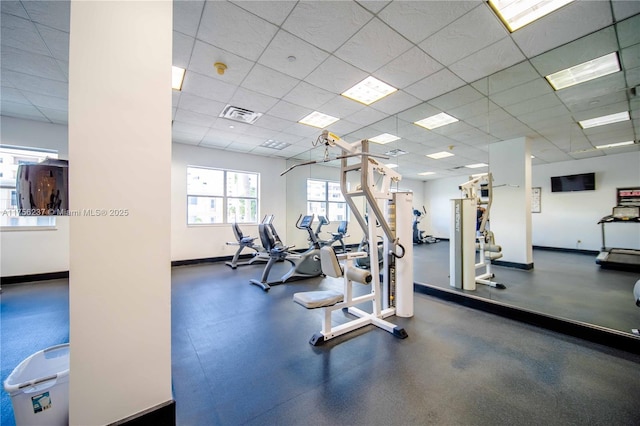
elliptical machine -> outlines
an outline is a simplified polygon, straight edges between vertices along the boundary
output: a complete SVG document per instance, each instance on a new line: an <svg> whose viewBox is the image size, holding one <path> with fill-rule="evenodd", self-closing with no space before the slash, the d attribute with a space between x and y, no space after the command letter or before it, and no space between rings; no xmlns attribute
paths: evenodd
<svg viewBox="0 0 640 426"><path fill-rule="evenodd" d="M420 230L418 226L420 222L423 213L416 209L413 209L413 244L420 244L427 243L429 244L438 242L439 240L430 235L424 235L425 231ZM426 216L426 210L423 205L424 216Z"/></svg>
<svg viewBox="0 0 640 426"><path fill-rule="evenodd" d="M326 217L322 215L318 215L319 222L317 226L315 231L315 235L317 240L320 244L320 246L333 246L335 242L339 243L339 248L335 249L336 253L344 253L347 251L343 238L347 236L348 221L341 221L336 231L331 233L332 238L329 240L323 240L320 238L320 234L322 231L322 226L330 224L330 221Z"/></svg>
<svg viewBox="0 0 640 426"><path fill-rule="evenodd" d="M251 279L249 283L259 286L266 292L274 285L282 284L293 279L299 279L315 277L321 275L322 271L320 259L320 245L311 227L313 221L314 215L309 215L303 216L301 214L296 224L297 228L308 232L312 243L309 249L304 252L299 254L288 251L295 246L285 246L279 238L273 225L259 224L259 234L263 245L269 253L269 259L264 269L260 280L255 279ZM291 264L291 268L279 279L275 281L269 281L268 277L272 266L279 261L286 261Z"/></svg>

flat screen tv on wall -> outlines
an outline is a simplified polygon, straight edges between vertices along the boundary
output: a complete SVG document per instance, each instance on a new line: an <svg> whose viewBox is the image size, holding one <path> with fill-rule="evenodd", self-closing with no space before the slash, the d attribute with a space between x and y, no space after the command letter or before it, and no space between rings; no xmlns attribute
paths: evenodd
<svg viewBox="0 0 640 426"><path fill-rule="evenodd" d="M595 173L584 173L580 174L563 176L551 177L551 188L552 192L560 192L583 191L595 190Z"/></svg>

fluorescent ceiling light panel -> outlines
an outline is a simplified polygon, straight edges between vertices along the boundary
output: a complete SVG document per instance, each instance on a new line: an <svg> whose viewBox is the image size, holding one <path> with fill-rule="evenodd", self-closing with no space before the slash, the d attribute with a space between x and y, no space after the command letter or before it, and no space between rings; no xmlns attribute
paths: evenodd
<svg viewBox="0 0 640 426"><path fill-rule="evenodd" d="M549 75L545 77L555 90L559 90L588 81L610 74L620 71L620 66L617 51L606 55L574 66Z"/></svg>
<svg viewBox="0 0 640 426"><path fill-rule="evenodd" d="M459 121L458 119L449 115L445 113L439 113L439 114L419 120L413 123L420 126L430 130L449 124Z"/></svg>
<svg viewBox="0 0 640 426"><path fill-rule="evenodd" d="M319 128L324 128L334 123L340 119L317 111L314 111L299 121L299 123Z"/></svg>
<svg viewBox="0 0 640 426"><path fill-rule="evenodd" d="M573 1L574 0L489 0L489 4L495 12L511 32L513 32L522 27L552 12Z"/></svg>
<svg viewBox="0 0 640 426"><path fill-rule="evenodd" d="M422 173L418 173L418 175L424 176L431 175L435 174L435 172L420 172Z"/></svg>
<svg viewBox="0 0 640 426"><path fill-rule="evenodd" d="M623 146L630 145L634 144L634 141L626 141L624 142L614 143L602 145L596 145L595 148L598 149L603 149L617 147Z"/></svg>
<svg viewBox="0 0 640 426"><path fill-rule="evenodd" d="M598 117L591 119L579 121L580 126L584 129L605 125L623 121L630 120L629 111L624 111L624 112Z"/></svg>
<svg viewBox="0 0 640 426"><path fill-rule="evenodd" d="M291 145L289 143L277 141L278 140L269 139L260 145L260 146L277 150L281 150Z"/></svg>
<svg viewBox="0 0 640 426"><path fill-rule="evenodd" d="M371 76L370 76L343 93L341 95L353 100L360 102L366 105L369 105L386 96L399 90Z"/></svg>
<svg viewBox="0 0 640 426"><path fill-rule="evenodd" d="M481 163L478 163L474 164L467 165L464 167L471 168L476 168L487 167L488 165L489 164Z"/></svg>
<svg viewBox="0 0 640 426"><path fill-rule="evenodd" d="M384 144L392 142L401 139L400 137L386 133L384 133L372 138L370 138L369 141L381 144Z"/></svg>
<svg viewBox="0 0 640 426"><path fill-rule="evenodd" d="M446 151L442 151L436 153L425 155L428 157L434 159L440 159L448 157L455 155L451 153Z"/></svg>
<svg viewBox="0 0 640 426"><path fill-rule="evenodd" d="M390 163L386 164L385 165L385 166L391 169L399 167L398 166L398 164Z"/></svg>
<svg viewBox="0 0 640 426"><path fill-rule="evenodd" d="M172 89L180 91L181 89L185 73L185 69L174 66L172 66Z"/></svg>

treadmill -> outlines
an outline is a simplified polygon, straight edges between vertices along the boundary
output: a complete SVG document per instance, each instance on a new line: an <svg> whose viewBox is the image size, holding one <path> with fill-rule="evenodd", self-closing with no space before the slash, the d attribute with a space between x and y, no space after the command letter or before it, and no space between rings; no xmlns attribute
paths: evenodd
<svg viewBox="0 0 640 426"><path fill-rule="evenodd" d="M633 271L640 271L640 249L618 248L607 248L605 242L605 224L615 222L619 222L631 224L640 224L640 206L615 206L613 210L612 214L604 217L597 223L601 225L602 239L602 248L596 259L596 263L605 268L630 270Z"/></svg>

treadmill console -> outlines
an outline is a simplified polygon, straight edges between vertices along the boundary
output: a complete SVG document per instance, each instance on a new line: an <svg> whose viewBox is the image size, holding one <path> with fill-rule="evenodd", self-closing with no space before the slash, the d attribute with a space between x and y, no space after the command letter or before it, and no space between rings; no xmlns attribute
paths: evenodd
<svg viewBox="0 0 640 426"><path fill-rule="evenodd" d="M640 207L634 206L617 206L613 208L612 217L616 220L631 220L631 221L640 219Z"/></svg>

